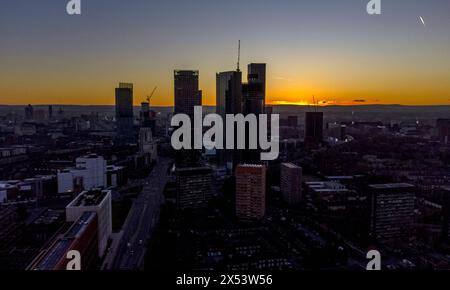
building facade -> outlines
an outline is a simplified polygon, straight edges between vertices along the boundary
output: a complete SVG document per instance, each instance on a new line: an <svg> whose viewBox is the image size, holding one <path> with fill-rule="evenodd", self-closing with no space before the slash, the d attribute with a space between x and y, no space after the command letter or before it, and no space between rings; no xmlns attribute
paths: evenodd
<svg viewBox="0 0 450 290"><path fill-rule="evenodd" d="M236 169L236 215L239 219L248 220L257 220L261 219L265 216L266 198L266 167L263 165L251 165L245 164L243 165L238 165Z"/></svg>
<svg viewBox="0 0 450 290"><path fill-rule="evenodd" d="M177 207L180 209L196 209L206 207L212 196L212 169L209 167L194 167L190 168L186 167L187 168L176 168Z"/></svg>
<svg viewBox="0 0 450 290"><path fill-rule="evenodd" d="M85 191L79 194L66 208L66 222L74 222L80 218L85 212L94 212L97 214L98 222L98 245L99 257L102 257L106 252L108 242L112 232L112 200L111 191L107 190L92 190L88 191Z"/></svg>
<svg viewBox="0 0 450 290"><path fill-rule="evenodd" d="M290 163L281 163L280 178L281 176L280 186L281 192L285 201L290 204L296 204L301 201L302 193L302 168L294 164Z"/></svg>
<svg viewBox="0 0 450 290"><path fill-rule="evenodd" d="M413 185L404 183L395 183L393 184L383 184L369 185L371 208L370 233L373 240L380 242L384 242L401 239L410 236L414 220L415 194L415 188Z"/></svg>
<svg viewBox="0 0 450 290"><path fill-rule="evenodd" d="M118 88L115 89L115 110L117 129L117 140L125 142L133 142L134 134L134 124L133 101L133 84L120 83Z"/></svg>

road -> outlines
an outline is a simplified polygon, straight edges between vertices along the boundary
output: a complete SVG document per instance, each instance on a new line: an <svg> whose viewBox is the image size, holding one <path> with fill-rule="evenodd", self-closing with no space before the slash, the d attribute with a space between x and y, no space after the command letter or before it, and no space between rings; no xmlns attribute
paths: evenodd
<svg viewBox="0 0 450 290"><path fill-rule="evenodd" d="M116 254L112 265L108 265L108 269L121 270L143 270L144 266L144 261L147 249L147 242L151 237L152 232L159 220L160 208L163 201L163 191L168 179L167 173L171 160L169 159L160 158L159 162L155 166L149 176L144 182L142 192L134 202L122 229L119 242L116 249L111 250L117 253Z"/></svg>

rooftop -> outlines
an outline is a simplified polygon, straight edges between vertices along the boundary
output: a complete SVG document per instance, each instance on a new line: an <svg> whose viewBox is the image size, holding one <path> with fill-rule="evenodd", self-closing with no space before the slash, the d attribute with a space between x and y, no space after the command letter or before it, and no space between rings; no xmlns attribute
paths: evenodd
<svg viewBox="0 0 450 290"><path fill-rule="evenodd" d="M104 199L109 192L109 191L105 190L95 189L94 190L86 191L83 192L74 199L67 207L96 206L100 204Z"/></svg>
<svg viewBox="0 0 450 290"><path fill-rule="evenodd" d="M408 188L414 188L415 186L411 184L405 183L389 183L387 184L381 184L369 185L370 188L377 189L391 189Z"/></svg>
<svg viewBox="0 0 450 290"><path fill-rule="evenodd" d="M89 224L96 218L96 212L85 212L70 228L64 235L64 236L56 240L41 259L34 269L43 270L52 270L61 260L65 256L67 252L71 247L74 240L80 236L86 229Z"/></svg>
<svg viewBox="0 0 450 290"><path fill-rule="evenodd" d="M289 168L293 169L297 169L300 168L300 167L292 163L283 163L282 165Z"/></svg>
<svg viewBox="0 0 450 290"><path fill-rule="evenodd" d="M264 166L265 165L253 164L243 164L239 165L239 167L244 168L263 168Z"/></svg>

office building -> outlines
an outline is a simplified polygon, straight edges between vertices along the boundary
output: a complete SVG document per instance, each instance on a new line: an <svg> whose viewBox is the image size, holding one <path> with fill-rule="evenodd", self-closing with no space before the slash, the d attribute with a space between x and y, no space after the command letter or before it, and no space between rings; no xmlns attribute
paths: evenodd
<svg viewBox="0 0 450 290"><path fill-rule="evenodd" d="M226 115L231 114L235 115L243 112L242 107L242 73L239 71L232 71L228 72L221 72L216 75L216 113L222 117L222 120L226 120ZM225 165L228 169L232 170L235 164L239 163L239 155L237 150L216 149L217 160L219 165ZM226 123L224 123L224 144L226 144ZM236 133L236 127L234 131ZM237 140L236 136L234 140Z"/></svg>
<svg viewBox="0 0 450 290"><path fill-rule="evenodd" d="M266 167L263 165L252 165L246 164L244 165L238 165L236 169L236 215L239 219L248 220L254 220L262 219L265 214L266 186Z"/></svg>
<svg viewBox="0 0 450 290"><path fill-rule="evenodd" d="M369 185L371 209L370 232L372 238L379 242L385 242L393 240L397 240L402 238L407 237L411 234L411 230L414 220L415 192L415 188L413 185L404 183L395 183L393 184L383 184Z"/></svg>
<svg viewBox="0 0 450 290"><path fill-rule="evenodd" d="M103 157L95 154L88 154L90 155L83 156L76 159L76 165L74 168L70 168L59 170L57 174L58 184L58 193L64 193L73 192L77 193L83 190L89 190L95 188L104 188L107 186L106 175L107 164Z"/></svg>
<svg viewBox="0 0 450 290"><path fill-rule="evenodd" d="M106 169L106 181L107 185L105 186L108 188L113 187L117 187L125 185L127 182L127 177L125 167L121 166L109 165Z"/></svg>
<svg viewBox="0 0 450 290"><path fill-rule="evenodd" d="M305 127L305 136L304 140L307 145L309 145L313 146L321 144L323 140L323 112L306 112Z"/></svg>
<svg viewBox="0 0 450 290"><path fill-rule="evenodd" d="M99 257L102 257L106 251L108 242L112 232L112 202L111 191L107 190L101 190L93 189L95 190L85 191L79 194L66 208L66 222L74 222L80 218L85 212L94 212L97 214L98 222L98 245Z"/></svg>
<svg viewBox="0 0 450 290"><path fill-rule="evenodd" d="M327 135L329 140L336 141L341 141L345 140L347 133L347 126L342 124L336 123L328 123L327 126Z"/></svg>
<svg viewBox="0 0 450 290"><path fill-rule="evenodd" d="M25 120L28 120L29 121L34 119L34 109L32 105L30 103L29 105L25 107L24 112L25 110Z"/></svg>
<svg viewBox="0 0 450 290"><path fill-rule="evenodd" d="M248 114L252 113L258 115L264 113L265 102L266 96L266 64L260 63L253 63L248 65L248 82L244 89L244 99L245 113Z"/></svg>
<svg viewBox="0 0 450 290"><path fill-rule="evenodd" d="M41 199L49 197L57 192L57 183L56 176L52 175L44 176L38 176L21 180L10 180L0 181L0 203L8 201L9 202L20 201L34 199Z"/></svg>
<svg viewBox="0 0 450 290"><path fill-rule="evenodd" d="M176 168L177 207L180 209L196 209L206 207L212 196L212 179L213 173L211 167L194 167L190 168L186 167L187 168Z"/></svg>
<svg viewBox="0 0 450 290"><path fill-rule="evenodd" d="M116 115L117 135L117 140L121 142L133 142L134 134L134 124L133 101L133 84L120 83L118 88L115 89L115 111Z"/></svg>
<svg viewBox="0 0 450 290"><path fill-rule="evenodd" d="M150 103L148 102L142 102L141 105L140 119L141 123L140 126L143 127L147 128L151 128L153 135L157 134L156 133L156 114L154 111L150 110Z"/></svg>
<svg viewBox="0 0 450 290"><path fill-rule="evenodd" d="M194 106L202 106L202 94L199 90L199 72L194 70L174 70L174 87L175 105L174 110L175 114L180 114L178 113L186 114L193 119L194 113Z"/></svg>
<svg viewBox="0 0 450 290"><path fill-rule="evenodd" d="M48 107L48 119L51 120L53 119L53 107L54 106L50 105Z"/></svg>
<svg viewBox="0 0 450 290"><path fill-rule="evenodd" d="M265 114L266 82L266 64L260 63L252 63L248 65L248 70L247 83L242 85L243 95L243 107L244 115L253 114L258 118L260 114ZM260 158L261 150L258 145L258 149L254 150L247 149L242 154L243 156L242 161L250 164L257 164L261 162ZM246 131L246 148L249 148L249 129L247 126ZM259 132L257 132L258 139L259 141Z"/></svg>
<svg viewBox="0 0 450 290"><path fill-rule="evenodd" d="M302 168L294 164L290 163L282 163L281 166L280 175L281 179L280 186L281 192L285 201L290 204L296 204L301 201L302 189Z"/></svg>
<svg viewBox="0 0 450 290"><path fill-rule="evenodd" d="M194 70L174 70L174 95L175 99L174 114L185 114L189 116L191 120L191 136L194 136L194 128L193 124L194 112L194 106L202 106L202 93L199 89L199 72ZM176 152L176 163L177 167L195 167L200 166L200 162L202 151L193 149L182 149ZM191 148L194 148L194 138L192 138Z"/></svg>

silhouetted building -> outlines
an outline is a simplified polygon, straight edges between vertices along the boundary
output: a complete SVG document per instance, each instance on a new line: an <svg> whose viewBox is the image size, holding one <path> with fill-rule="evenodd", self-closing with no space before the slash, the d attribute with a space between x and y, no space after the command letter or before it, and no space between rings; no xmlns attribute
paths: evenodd
<svg viewBox="0 0 450 290"><path fill-rule="evenodd" d="M302 191L302 168L294 164L290 163L281 164L280 176L281 178L280 187L284 200L290 204L296 204L301 201Z"/></svg>
<svg viewBox="0 0 450 290"><path fill-rule="evenodd" d="M199 72L192 70L175 70L174 75L174 91L175 101L174 114L185 114L189 116L191 120L191 136L194 136L194 128L193 124L194 112L194 106L202 106L202 93L199 89ZM183 149L176 152L176 163L177 167L195 167L200 165L199 163L202 151L201 150L187 149ZM191 138L191 148L194 148L194 138Z"/></svg>
<svg viewBox="0 0 450 290"><path fill-rule="evenodd" d="M25 110L25 119L28 120L33 120L34 118L34 109L32 105L30 103L29 105L25 107L24 112Z"/></svg>
<svg viewBox="0 0 450 290"><path fill-rule="evenodd" d="M401 239L410 235L414 220L415 188L412 184L398 183L394 184L383 184L369 185L370 198L371 204L371 210L370 233L373 239L379 242L383 242Z"/></svg>
<svg viewBox="0 0 450 290"><path fill-rule="evenodd" d="M122 166L109 165L106 169L106 179L107 187L117 187L125 185L127 182L126 168Z"/></svg>
<svg viewBox="0 0 450 290"><path fill-rule="evenodd" d="M260 114L265 114L266 83L266 64L260 63L252 63L248 65L248 83L242 85L243 95L243 105L244 115L255 114L258 120ZM253 164L260 163L260 156L261 150L259 148L255 150L246 150L243 154L243 162ZM247 126L246 131L246 148L249 148L249 129ZM259 140L259 132L257 132L257 137Z"/></svg>
<svg viewBox="0 0 450 290"><path fill-rule="evenodd" d="M445 144L450 144L450 119L438 119L437 121L437 125L438 135L441 142Z"/></svg>
<svg viewBox="0 0 450 290"><path fill-rule="evenodd" d="M180 209L196 209L205 207L212 196L212 169L209 167L194 167L190 168L176 168L176 173L177 206Z"/></svg>
<svg viewBox="0 0 450 290"><path fill-rule="evenodd" d="M202 106L202 94L199 90L199 72L192 70L175 70L174 75L174 87L175 103L174 114L187 114L192 119L194 115L194 106Z"/></svg>
<svg viewBox="0 0 450 290"><path fill-rule="evenodd" d="M236 169L236 216L240 219L261 219L265 216L266 184L266 167L263 165L253 165L245 164L243 165L238 165Z"/></svg>
<svg viewBox="0 0 450 290"><path fill-rule="evenodd" d="M317 145L323 142L323 112L306 112L305 127L305 143L309 145Z"/></svg>
<svg viewBox="0 0 450 290"><path fill-rule="evenodd" d="M345 140L347 133L347 126L339 123L328 123L327 126L327 136L335 141L341 141Z"/></svg>
<svg viewBox="0 0 450 290"><path fill-rule="evenodd" d="M140 119L141 121L141 127L150 128L151 128L153 135L157 134L156 133L156 127L155 112L150 110L150 103L148 102L142 102L141 105Z"/></svg>
<svg viewBox="0 0 450 290"><path fill-rule="evenodd" d="M133 101L133 84L120 83L118 88L115 89L115 107L116 113L117 135L117 140L125 142L133 142L134 136L134 124Z"/></svg>
<svg viewBox="0 0 450 290"><path fill-rule="evenodd" d="M53 107L54 106L50 105L48 107L48 119L51 120L53 119Z"/></svg>
<svg viewBox="0 0 450 290"><path fill-rule="evenodd" d="M232 114L234 115L242 113L242 73L239 71L231 71L229 72L221 72L216 75L216 114L220 115L224 121L226 120L226 114ZM217 149L216 153L218 164L222 165L226 165L229 169L233 169L234 165L239 161L239 153L237 150ZM224 144L226 144L226 121L224 123ZM235 144L236 142L236 127L235 129Z"/></svg>
<svg viewBox="0 0 450 290"><path fill-rule="evenodd" d="M243 90L244 105L244 109L246 114L253 114L257 115L265 113L264 112L266 93L266 64L255 64L253 63L248 65L248 83L244 85Z"/></svg>

